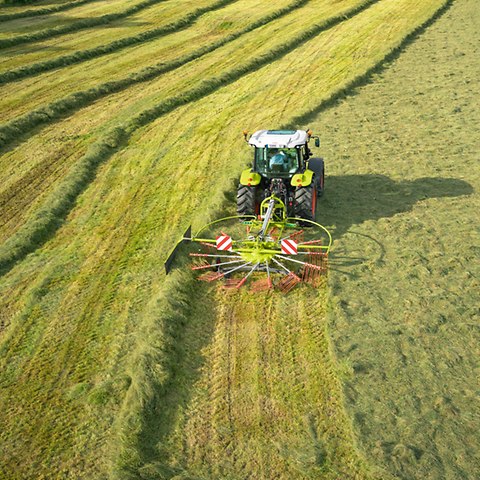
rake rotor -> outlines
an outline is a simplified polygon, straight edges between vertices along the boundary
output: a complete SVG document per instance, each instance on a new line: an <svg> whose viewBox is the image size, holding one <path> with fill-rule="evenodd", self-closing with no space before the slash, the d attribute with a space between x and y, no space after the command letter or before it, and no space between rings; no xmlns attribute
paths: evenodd
<svg viewBox="0 0 480 480"><path fill-rule="evenodd" d="M287 218L285 204L273 194L262 202L259 216L227 217L213 222L205 226L194 235L183 239L190 241L198 247L197 251L189 253L192 260L192 270L202 272L197 279L209 282L222 279L225 288L236 289L248 283L252 291L258 292L274 288L287 294L299 283L304 282L316 287L320 285L322 277L326 275L328 267L327 260L332 241L331 235L326 228L316 222L299 218Z"/></svg>

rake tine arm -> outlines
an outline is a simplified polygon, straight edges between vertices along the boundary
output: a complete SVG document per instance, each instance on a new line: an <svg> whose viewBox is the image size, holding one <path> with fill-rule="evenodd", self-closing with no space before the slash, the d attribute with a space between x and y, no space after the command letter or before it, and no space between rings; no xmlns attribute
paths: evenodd
<svg viewBox="0 0 480 480"><path fill-rule="evenodd" d="M260 262L259 262L252 267L252 268L247 274L238 284L236 288L240 288L243 284L244 285L248 278L256 269L259 266Z"/></svg>
<svg viewBox="0 0 480 480"><path fill-rule="evenodd" d="M209 254L193 253L188 254L193 257L202 257L225 258L229 258L240 259L241 257L237 255L221 255Z"/></svg>
<svg viewBox="0 0 480 480"><path fill-rule="evenodd" d="M297 236L302 234L304 231L305 230L300 230L298 231L293 233L287 236L280 239L280 241L286 240L287 239L291 239ZM303 243L299 243L300 246Z"/></svg>
<svg viewBox="0 0 480 480"><path fill-rule="evenodd" d="M192 270L199 270L204 269L221 266L224 265L228 265L238 263L244 261L241 259L239 260L235 260L235 261L219 263L217 264L215 263L207 265L203 265L194 267L192 267Z"/></svg>
<svg viewBox="0 0 480 480"><path fill-rule="evenodd" d="M303 265L308 266L314 269L322 270L322 267L306 262L304 262L287 257L280 255L276 255L276 257L283 258L281 259L287 260Z"/></svg>
<svg viewBox="0 0 480 480"><path fill-rule="evenodd" d="M277 264L284 270L285 270L288 274L293 273L288 269L282 264L274 258L271 259Z"/></svg>
<svg viewBox="0 0 480 480"><path fill-rule="evenodd" d="M224 276L225 276L243 267L251 264L251 262L247 262L226 272L224 272Z"/></svg>

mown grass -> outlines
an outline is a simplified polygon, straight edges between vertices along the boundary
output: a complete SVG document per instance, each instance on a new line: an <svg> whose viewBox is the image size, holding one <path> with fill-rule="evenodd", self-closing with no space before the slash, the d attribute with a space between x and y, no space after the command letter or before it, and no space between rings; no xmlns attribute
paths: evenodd
<svg viewBox="0 0 480 480"><path fill-rule="evenodd" d="M57 26L34 32L32 32L22 35L17 35L6 38L0 38L0 49L3 49L33 42L41 41L55 37L79 31L84 29L96 27L109 24L109 23L123 19L135 14L144 9L155 5L165 0L144 0L120 12L114 13L110 13L97 17L80 19L79 21L70 22L66 25Z"/></svg>
<svg viewBox="0 0 480 480"><path fill-rule="evenodd" d="M475 166L480 139L477 126L479 121L474 99L480 94L476 79L480 73L475 58L478 54L478 11L474 1L454 2L449 11L392 65L355 93L311 121L315 128L323 132L327 159L331 157L329 190L324 203L324 219L335 228L336 257L344 263L331 273L331 294L335 308L330 314L330 330L340 361L349 366L351 372L345 383L348 409L354 419L354 427L369 458L401 479L476 479L480 466L478 432L480 413L474 391L478 381L478 317L479 293L478 248L479 242L478 222L480 177Z"/></svg>
<svg viewBox="0 0 480 480"><path fill-rule="evenodd" d="M105 134L107 140L101 139L93 144L89 152L79 160L77 168L67 176L63 183L46 198L45 206L20 228L0 248L0 268L4 271L11 267L15 261L21 258L49 236L58 226L61 219L72 205L71 201L75 196L71 191L80 192L85 185L85 173L77 174L92 169L93 165L97 165L106 158L104 154L108 150L112 138L117 138L120 131L123 138L127 138L137 129L156 118L213 92L222 86L233 82L242 76L259 68L273 60L284 55L320 32L344 18L343 16L328 18L311 29L296 36L291 41L266 51L260 59L256 58L245 62L241 67L233 68L221 75L204 79L203 72L199 71L194 67L194 73L197 78L197 86L166 99L154 106L146 109L137 114L126 115L128 119L120 126ZM16 126L14 121L2 131L5 144L16 139L21 130L27 130L29 123L33 127L40 122L50 118L47 112L54 116L56 111L52 112L48 109L44 111L34 112L20 120ZM351 16L365 8L370 2L355 6L350 12ZM92 160L99 151L100 161ZM72 178L79 178L80 188L76 183ZM63 202L69 206L63 209L59 207ZM58 213L51 214L52 210ZM187 84L192 84L190 79ZM180 90L177 85L176 91Z"/></svg>
<svg viewBox="0 0 480 480"><path fill-rule="evenodd" d="M172 5L173 15L173 21L168 22L172 17L169 9L163 9L156 13L156 23L162 25L155 28L147 29L151 22L147 22L147 26L140 25L140 33L131 36L131 28L121 29L120 33L110 33L106 34L104 29L98 29L99 43L96 47L91 47L95 40L92 34L81 38L77 35L68 38L69 42L62 41L61 49L65 49L67 44L78 48L78 44L82 43L87 45L86 49L74 51L68 54L57 57L51 58L51 51L48 51L48 44L43 44L47 51L43 50L40 54L47 57L47 60L25 65L25 58L29 58L29 55L25 55L19 68L11 69L0 74L0 83L4 83L88 60L155 39L177 31L190 25L207 12L221 8L236 0L219 0L215 2L209 1L204 5L200 2L192 9L188 9L186 14L184 6L176 4ZM15 54L13 58L16 66L18 59L19 50L14 49ZM162 23L162 17L168 18L166 22ZM34 51L33 56L37 58L38 52ZM3 61L4 65L10 63ZM178 13L184 14L179 17ZM117 39L112 41L112 37Z"/></svg>
<svg viewBox="0 0 480 480"><path fill-rule="evenodd" d="M158 470L166 458L158 456L154 445L138 445L118 418L122 442L112 435L112 418L119 410L132 415L126 425L143 434L149 400L162 392L154 389L158 378L162 379L162 358L169 362L178 357L183 347L193 356L208 341L209 329L202 329L204 337L196 339L188 335L176 346L177 354L163 348L161 330L153 339L147 326L159 318L154 304L166 292L161 271L164 256L190 219L200 223L223 201L221 190L229 187L249 155L236 133L244 126L278 124L308 109L312 93L319 100L378 62L414 27L430 16L443 2L420 5L405 18L405 5L394 2L379 2L373 8L303 44L300 56L298 49L195 102L175 109L132 134L128 148L122 149L98 170L96 180L78 198L64 225L55 236L2 279L2 310L5 314L2 357L8 352L9 376L2 376L6 400L16 398L4 420L3 442L7 447L6 476L26 477L54 472L100 476L108 470L99 458L111 458L119 468L132 466L145 477L171 476L172 470ZM282 428L281 442L271 451L283 454L282 465L300 465L299 475L312 470L337 450L322 446L316 429L301 421L302 411L296 410L295 430L290 437ZM47 403L44 390L38 384L22 393L22 384L42 372L49 386ZM343 446L350 447L348 420L338 406L338 420L345 419L346 427L337 426ZM41 281L32 313L25 303L40 273ZM41 422L47 404L54 404L58 424ZM21 448L12 439L29 437L28 454L20 463ZM234 465L227 456L222 468L241 472L243 463ZM73 416L66 401L81 397ZM47 443L48 454L41 466L35 463ZM385 42L373 48L370 40L381 33ZM308 86L297 72L309 70L311 76ZM128 401L119 406L132 379L137 387L127 392ZM184 319L180 306L173 303L175 318ZM289 325L283 318L271 317L283 329ZM137 352L141 361L130 363L129 354ZM112 378L124 379L122 385L111 387ZM15 419L22 409L24 422L15 425ZM384 29L386 23L397 26L397 32ZM283 448L292 437L296 439L292 448ZM247 463L247 469L258 472L257 465ZM266 458L262 445L256 458ZM29 377L19 375L28 364ZM192 460L193 471L204 469ZM128 377L124 376L127 361L131 366ZM190 350L187 342L198 341ZM356 462L343 468L355 469ZM296 341L302 341L304 335L296 335ZM167 329L179 326L169 322ZM210 319L208 310L202 314Z"/></svg>
<svg viewBox="0 0 480 480"><path fill-rule="evenodd" d="M106 134L108 139L121 133L124 138L128 138L137 128L149 123L154 119L164 115L181 106L197 100L202 97L210 94L219 88L234 82L243 76L264 66L295 49L325 29L339 21L336 16L315 26L295 37L289 42L272 49L262 56L229 71L219 76L204 80L199 85L179 95L168 98L157 105L141 112L126 122L114 132ZM45 207L19 230L0 248L0 265L3 271L9 268L26 254L35 248L57 228L61 219L73 204L72 200L75 196L72 191L79 193L84 187L84 173L78 176L81 187L77 186L74 180L76 174L72 174L64 181L70 186L66 189L62 184L47 200ZM78 171L84 172L94 165L98 165L100 161L92 163L92 155L88 152L79 163ZM99 140L92 148L97 152L102 152L101 159L105 159L104 152L108 151L110 140ZM355 8L350 14L354 15L371 3L367 2ZM347 89L353 80L349 80L343 87ZM63 201L69 207L59 208ZM59 212L51 215L51 211Z"/></svg>
<svg viewBox="0 0 480 480"><path fill-rule="evenodd" d="M170 78L162 78L160 82L148 84L148 89L144 86L136 91L128 90L125 95L117 96L114 100L108 99L101 103L97 101L90 110L82 109L81 115L71 120L64 120L56 127L52 126L40 136L30 137L20 148L16 148L2 159L5 170L5 178L7 185L2 193L0 200L6 199L1 208L7 218L8 226L2 228L2 238L7 238L20 227L26 218L36 211L51 190L50 186L54 178L59 179L64 175L75 160L82 154L78 152L80 145L83 150L102 134L102 125L106 117L110 119L110 124L116 124L115 118L131 120L132 111L144 109L144 105L153 104L155 100L148 95L154 92L156 98L163 98L169 92L182 90L177 74L173 73ZM195 82L199 84L207 71L202 71L198 65L191 65L181 76L181 82L186 86ZM206 58L206 66L210 72L217 72L225 62L231 62L230 53L218 52L214 60ZM58 138L60 132L62 138L69 138L69 143L78 144L74 147L75 157L69 154L67 160L60 163L61 155L65 154L64 142ZM42 183L41 198L31 186L34 181ZM301 11L296 16L297 29L302 29ZM256 36L258 42L270 36L268 30L263 30L262 37ZM243 44L228 45L229 51L234 52ZM34 194L35 202L25 211L25 206ZM18 145L21 139L10 134L10 139ZM318 12L320 18L332 12ZM177 82L176 87L172 85L172 79ZM44 111L45 116L49 116L49 110ZM97 125L96 129L88 135L89 130L93 129ZM135 108L126 108L130 103ZM108 124L103 130L108 130ZM247 51L247 46L242 46ZM19 190L19 185L24 187ZM292 35L296 34L294 29Z"/></svg>
<svg viewBox="0 0 480 480"><path fill-rule="evenodd" d="M105 15L123 13L126 9L132 5L126 0L115 0L115 2L106 2L102 0L95 0L95 3L85 2L70 6L71 10L63 12L65 5L60 5L56 4L55 7L61 7L60 11L56 12L24 16L29 12L25 10L16 13L21 16L17 19L15 13L11 13L0 25L0 39L10 39L20 36L35 34L46 31L50 29L57 29L61 27L70 26L76 22L88 19L97 19ZM37 12L41 13L42 9L29 10L32 13ZM123 21L128 24L131 20L127 18ZM24 48L29 49L28 41ZM140 11L140 14L149 12L147 8L146 12ZM34 44L29 46L34 49ZM0 18L2 11L0 8ZM116 25L117 21L112 25ZM14 18L7 18L10 16Z"/></svg>
<svg viewBox="0 0 480 480"><path fill-rule="evenodd" d="M118 80L112 80L96 86L88 90L76 91L47 105L41 107L0 126L0 146L5 146L11 141L17 140L22 135L28 134L29 131L41 125L53 121L57 118L71 113L107 95L121 91L135 84L152 80L165 73L172 71L209 53L244 35L265 25L291 12L305 4L307 0L297 0L288 6L278 10L250 24L246 27L221 39L168 62L163 61L146 67ZM356 9L348 11L344 15L354 14ZM343 17L334 17L337 22Z"/></svg>
<svg viewBox="0 0 480 480"><path fill-rule="evenodd" d="M46 104L78 91L81 84L81 91L126 81L133 78L140 81L145 78L151 68L151 79L162 72L162 68L168 69L192 58L199 58L205 49L205 53L221 46L223 41L228 42L249 31L284 15L303 3L298 0L276 2L274 6L258 8L258 1L249 0L241 5L253 13L246 18L238 15L238 7L234 3L221 9L206 13L191 26L180 32L175 32L165 37L141 44L109 55L107 63L103 58L89 60L86 65L81 64L68 68L68 76L59 71L55 73L45 73L40 86L37 78L27 79L4 86L2 90L8 99L2 103L2 115L5 121L30 111L40 104ZM45 88L48 80L56 88L56 94L52 94L51 89ZM85 72L88 67L88 76Z"/></svg>
<svg viewBox="0 0 480 480"><path fill-rule="evenodd" d="M30 136L27 140L21 137L11 138L14 142L8 153L1 158L0 163L4 172L4 180L0 197L0 206L2 213L0 236L2 241L10 236L33 213L40 207L45 198L52 190L54 182L61 180L78 158L82 156L89 144L102 135L102 127L106 119L115 125L117 117L121 122L122 116L127 119L132 116L130 111L122 112L129 103L133 105L151 92L156 92L157 98L165 88L169 91L175 90L169 78L155 84L150 83L135 91L128 89L124 95L96 102L89 108L82 108L81 112L71 119L56 119L56 124L42 131L42 135ZM210 16L209 21L216 23L222 18L230 18L234 20L239 17L238 12L233 9L229 9ZM202 71L195 71L199 67L192 66L187 72L182 74L182 80L187 82L190 77L192 82L202 77ZM229 52L222 58L222 54L217 55L217 66L211 64L210 69L214 71L222 68L222 61L229 61ZM241 4L249 9L255 2ZM232 46L231 51L239 48L239 44ZM263 12L257 9L257 16L261 17ZM263 32L264 37L268 39L268 32ZM232 21L232 30L237 25ZM172 78L176 80L178 75L173 74ZM208 19L204 25L208 30ZM44 115L49 116L48 108ZM103 130L108 130L108 123ZM253 15L250 20L256 20Z"/></svg>
<svg viewBox="0 0 480 480"><path fill-rule="evenodd" d="M41 8L31 9L9 13L4 13L0 14L0 21L7 21L22 18L33 17L47 15L54 13L62 12L80 6L84 5L97 0L75 0L77 1L67 2L62 4Z"/></svg>
<svg viewBox="0 0 480 480"><path fill-rule="evenodd" d="M123 447L117 457L114 478L172 478L176 476L191 478L237 478L253 476L257 478L373 478L354 449L349 421L343 412L338 374L333 364L325 328L325 297L312 289L302 289L288 297L228 292L198 285L192 275L177 270L167 281L159 299L152 300L143 336L150 338L149 344L140 344L131 366L132 384L117 424L122 433Z"/></svg>

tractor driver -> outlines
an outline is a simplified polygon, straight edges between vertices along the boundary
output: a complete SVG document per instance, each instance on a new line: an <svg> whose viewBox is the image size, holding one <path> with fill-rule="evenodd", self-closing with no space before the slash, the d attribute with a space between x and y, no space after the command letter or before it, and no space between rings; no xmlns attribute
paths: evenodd
<svg viewBox="0 0 480 480"><path fill-rule="evenodd" d="M271 171L283 172L287 171L288 165L288 159L286 153L283 151L278 151L280 152L274 154L270 159L269 166Z"/></svg>
<svg viewBox="0 0 480 480"><path fill-rule="evenodd" d="M297 163L297 154L295 150L291 149L287 149L285 150L281 150L274 154L270 159L269 166L271 171L283 172L287 172L292 173L296 171L298 166Z"/></svg>

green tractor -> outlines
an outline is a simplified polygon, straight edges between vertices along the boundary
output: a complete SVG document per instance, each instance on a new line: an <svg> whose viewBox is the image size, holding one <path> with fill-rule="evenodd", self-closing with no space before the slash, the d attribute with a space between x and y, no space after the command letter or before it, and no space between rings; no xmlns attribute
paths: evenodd
<svg viewBox="0 0 480 480"><path fill-rule="evenodd" d="M333 242L329 230L315 221L317 197L322 195L324 190L324 163L322 158L313 158L308 143L314 137L316 147L320 147L320 139L310 131L292 130L261 130L248 137L248 133L244 132L245 140L256 149L252 167L242 172L237 195L237 215L217 219L202 227L193 235L190 226L165 262L166 274L170 271L176 251L184 241L194 245L189 254L192 260L192 271L204 272L197 278L209 282L222 279L225 288L238 288L249 282L253 291L272 289L287 293L300 282L308 283L316 287L321 285L328 270L328 255Z"/></svg>
<svg viewBox="0 0 480 480"><path fill-rule="evenodd" d="M251 215L258 215L263 200L273 195L282 200L287 210L287 216L300 218L315 222L317 197L323 196L324 190L324 161L320 158L312 158L312 153L308 145L311 138L315 138L315 146L320 147L320 141L318 136L312 136L311 130L261 130L256 132L248 138L248 132L244 132L245 139L255 150L252 168L244 170L241 175L237 196L237 212L240 216Z"/></svg>

